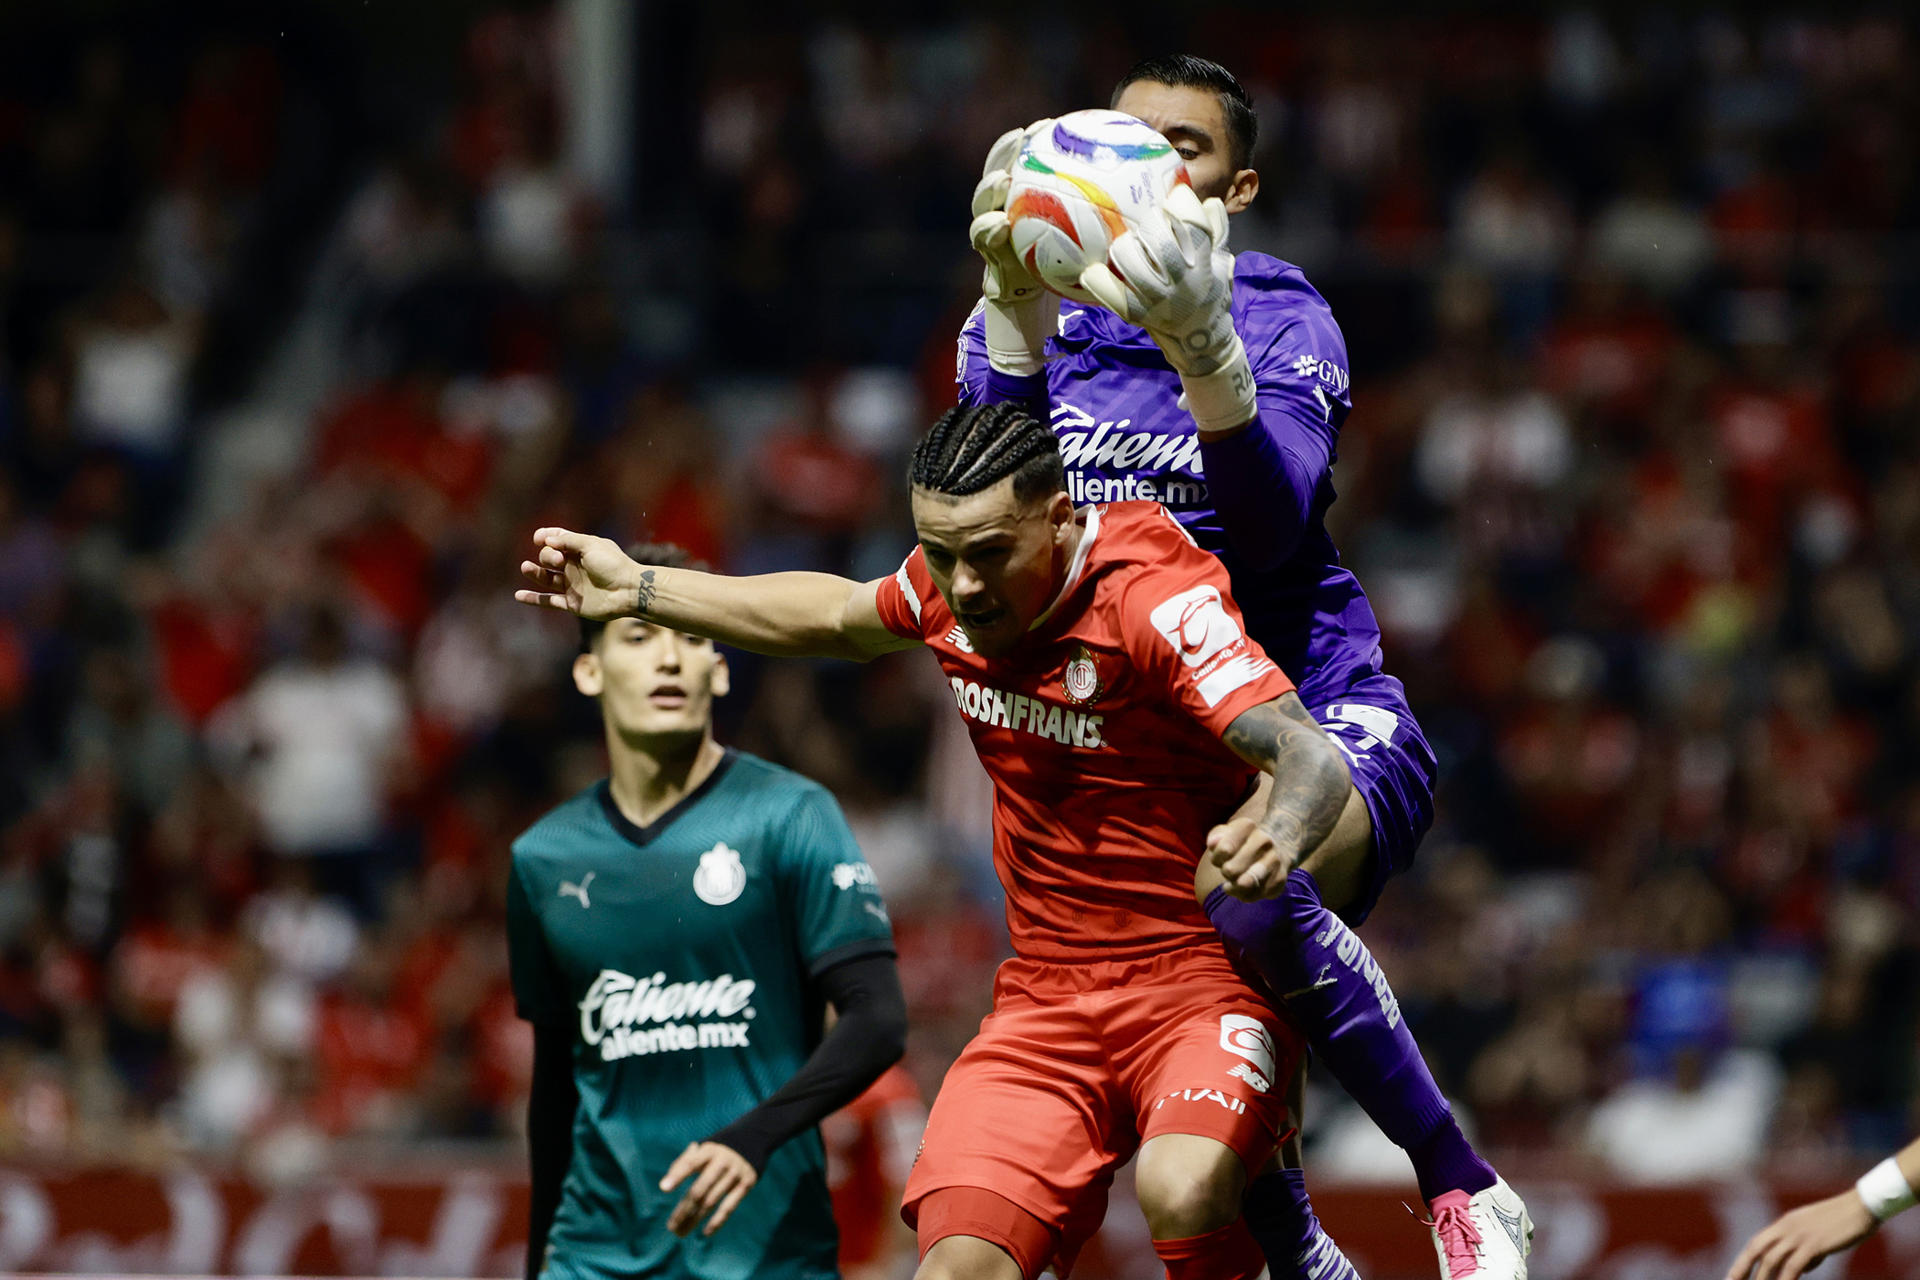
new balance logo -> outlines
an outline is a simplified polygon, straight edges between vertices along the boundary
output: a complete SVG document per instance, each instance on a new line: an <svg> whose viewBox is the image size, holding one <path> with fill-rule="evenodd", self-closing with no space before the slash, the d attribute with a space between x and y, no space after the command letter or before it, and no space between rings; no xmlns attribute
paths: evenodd
<svg viewBox="0 0 1920 1280"><path fill-rule="evenodd" d="M1229 1076L1243 1080L1258 1093L1266 1094L1272 1086L1273 1081L1259 1072L1252 1064L1243 1062L1235 1065L1227 1072Z"/></svg>
<svg viewBox="0 0 1920 1280"><path fill-rule="evenodd" d="M563 881L559 886L557 896L562 897L577 897L583 909L590 909L591 904L589 898L588 887L597 873L590 871L577 883Z"/></svg>
<svg viewBox="0 0 1920 1280"><path fill-rule="evenodd" d="M961 627L956 624L945 637L947 642L964 653L972 654L974 651L970 641Z"/></svg>

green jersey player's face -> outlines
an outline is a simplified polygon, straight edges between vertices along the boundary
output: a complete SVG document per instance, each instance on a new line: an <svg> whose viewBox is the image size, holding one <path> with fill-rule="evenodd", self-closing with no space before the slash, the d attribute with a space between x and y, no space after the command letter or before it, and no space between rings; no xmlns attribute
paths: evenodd
<svg viewBox="0 0 1920 1280"><path fill-rule="evenodd" d="M576 657L572 673L579 692L600 700L603 717L621 739L639 746L705 735L710 729L713 700L729 691L729 673L725 660L710 641L630 618L609 621L588 651Z"/></svg>
<svg viewBox="0 0 1920 1280"><path fill-rule="evenodd" d="M1258 190L1258 176L1255 170L1234 168L1230 133L1219 93L1210 89L1142 80L1127 84L1113 104L1113 109L1138 118L1165 136L1183 159L1191 185L1201 198L1222 198L1229 214L1240 212L1250 204Z"/></svg>
<svg viewBox="0 0 1920 1280"><path fill-rule="evenodd" d="M991 657L1003 655L1013 649L1053 601L1063 581L1076 527L1072 502L1064 491L1022 502L1015 496L1011 476L980 492L960 497L936 493L916 486L911 497L913 517L929 574L976 652Z"/></svg>

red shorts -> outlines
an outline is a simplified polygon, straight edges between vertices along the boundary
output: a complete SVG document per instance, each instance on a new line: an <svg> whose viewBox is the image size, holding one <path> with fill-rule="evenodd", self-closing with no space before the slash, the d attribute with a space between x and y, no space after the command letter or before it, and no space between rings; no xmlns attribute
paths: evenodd
<svg viewBox="0 0 1920 1280"><path fill-rule="evenodd" d="M993 1011L947 1074L931 1111L920 1155L909 1178L902 1213L909 1225L921 1227L918 1205L932 1192L958 1187L982 1188L1010 1201L1056 1231L1054 1266L1065 1277L1076 1253L1103 1221L1112 1174L1148 1139L1166 1132L1214 1138L1237 1152L1252 1178L1288 1130L1284 1095L1303 1051L1300 1037L1237 975L1219 946L1197 947L1142 961L1055 965L1015 959L1000 966ZM922 1254L942 1235L981 1233L929 1222L919 1241Z"/></svg>

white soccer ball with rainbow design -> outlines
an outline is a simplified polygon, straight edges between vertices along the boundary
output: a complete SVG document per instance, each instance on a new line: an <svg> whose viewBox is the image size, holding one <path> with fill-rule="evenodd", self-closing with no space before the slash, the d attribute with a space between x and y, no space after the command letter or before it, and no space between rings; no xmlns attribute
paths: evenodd
<svg viewBox="0 0 1920 1280"><path fill-rule="evenodd" d="M1140 119L1115 111L1100 109L1068 113L1029 139L1014 161L1007 203L1012 246L1021 263L1049 290L1083 302L1097 301L1077 284L1086 266L1106 261L1109 248L1140 216L1158 208L1176 186L1190 184L1184 163L1167 139Z"/></svg>

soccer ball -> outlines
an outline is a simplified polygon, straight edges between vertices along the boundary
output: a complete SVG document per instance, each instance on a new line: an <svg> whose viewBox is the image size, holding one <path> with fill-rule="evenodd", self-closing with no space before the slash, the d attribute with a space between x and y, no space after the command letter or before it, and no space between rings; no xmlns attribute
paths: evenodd
<svg viewBox="0 0 1920 1280"><path fill-rule="evenodd" d="M1110 246L1141 215L1158 207L1175 186L1190 183L1183 160L1162 135L1139 119L1112 110L1083 110L1063 116L1028 140L1014 162L1007 207L1013 249L1023 264L1049 290L1086 303L1096 301L1077 284L1085 267L1106 260Z"/></svg>

